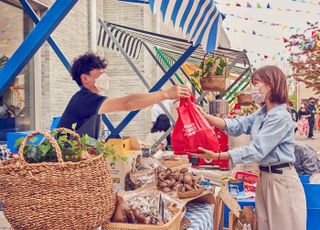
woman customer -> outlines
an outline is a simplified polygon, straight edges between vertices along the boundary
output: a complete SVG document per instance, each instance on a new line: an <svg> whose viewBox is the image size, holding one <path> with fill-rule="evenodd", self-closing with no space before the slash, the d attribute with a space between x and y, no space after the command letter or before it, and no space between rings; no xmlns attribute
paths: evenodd
<svg viewBox="0 0 320 230"><path fill-rule="evenodd" d="M253 94L253 97L257 97L257 101L263 99L265 105L261 109L250 115L241 117L234 119L222 119L203 113L206 118L211 125L224 130L230 135L234 136L238 136L242 134L247 134L251 136L251 142L247 145L227 152L217 153L201 148L198 149L204 153L200 156L204 158L223 159L230 159L233 164L244 163L258 162L260 171L260 177L257 185L256 198L256 206L257 212L258 228L264 230L302 230L306 229L306 204L304 191L302 185L295 169L291 163L295 161L294 150L294 125L290 115L286 108L286 104L288 100L287 80L283 72L277 66L266 66L259 69L253 73L251 80L254 87L258 93Z"/></svg>
<svg viewBox="0 0 320 230"><path fill-rule="evenodd" d="M298 112L299 119L298 124L298 128L301 138L307 139L308 138L309 128L309 123L308 118L311 116L307 110L305 104L302 104Z"/></svg>

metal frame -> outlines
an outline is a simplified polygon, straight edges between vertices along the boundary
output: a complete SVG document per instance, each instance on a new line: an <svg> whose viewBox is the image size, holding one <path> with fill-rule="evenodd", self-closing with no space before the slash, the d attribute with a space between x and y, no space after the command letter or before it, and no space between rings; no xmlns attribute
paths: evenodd
<svg viewBox="0 0 320 230"><path fill-rule="evenodd" d="M190 46L186 51L177 61L163 76L150 90L149 92L154 92L160 89L170 78L179 68L189 57L197 48L199 46L195 46L191 45ZM120 124L116 127L115 132L111 134L111 138L112 137L116 134L116 135L120 133L129 123L137 114L140 111L133 111L128 114Z"/></svg>
<svg viewBox="0 0 320 230"><path fill-rule="evenodd" d="M132 68L139 78L150 92L154 92L160 89L171 77L189 57L198 46L191 45L186 51L180 58L175 65L172 66L163 76L152 88L146 81L142 75L132 61L128 55L127 55L106 24L103 20L99 19L98 21L104 29L108 35L113 41L121 53ZM108 138L118 138L120 133L130 122L138 113L141 110L136 110L138 111L133 111L128 114L120 123L115 129L111 130L109 129L111 133ZM159 104L169 117L174 125L175 121L170 114L162 104L163 103L159 103ZM146 47L148 51L150 51L145 43L141 43ZM163 67L160 69L164 70Z"/></svg>
<svg viewBox="0 0 320 230"><path fill-rule="evenodd" d="M128 63L132 68L144 85L148 90L149 92L151 89L151 87L145 79L141 73L133 62L127 54L109 29L107 25L100 19L97 21L102 25L104 29L115 44L121 53L125 58ZM159 105L168 116L173 125L174 123L175 125L175 121L174 119L169 112L162 103L158 103ZM146 46L146 44L142 42L143 45ZM117 136L120 134L118 133L115 135ZM108 126L107 122L106 125ZM112 132L111 129L110 131Z"/></svg>
<svg viewBox="0 0 320 230"><path fill-rule="evenodd" d="M35 27L26 38L8 61L4 67L0 71L0 94L2 94L6 88L10 86L13 82L16 77L23 68L30 60L59 24L72 8L78 0L57 0L50 8L46 14L43 18Z"/></svg>
<svg viewBox="0 0 320 230"><path fill-rule="evenodd" d="M22 6L22 8L31 18L36 25L33 30L27 38L20 46L8 62L11 61L10 66L14 66L14 60L19 60L19 56L15 53L20 52L24 52L29 56L20 58L21 66L17 66L17 70L14 71L14 68L12 68L12 72L7 75L9 83L5 84L5 82L0 82L0 94L6 89L7 85L11 85L17 75L28 61L31 59L44 42L46 39L60 60L69 72L70 72L71 67L70 63L55 41L50 35L72 8L78 0L57 0L52 6L41 21L28 2L27 0L19 0ZM29 51L24 43L29 42L30 36L39 36L39 40L33 42L34 49ZM104 122L108 125L109 130L113 130L114 128L109 118L104 114L102 117ZM52 19L52 28L47 28L48 31L45 31L47 23L49 23ZM58 13L59 9L61 9L60 18ZM2 78L2 71L0 71L0 78ZM65 6L65 10L62 6L61 5ZM53 18L54 15L57 18ZM42 29L36 29L40 27ZM34 33L36 35L30 35ZM20 51L20 49L23 50L25 51ZM56 7L55 5L59 3ZM3 73L6 74L6 72Z"/></svg>
<svg viewBox="0 0 320 230"><path fill-rule="evenodd" d="M146 87L148 89L152 92L150 87L130 58L121 46L107 25L117 26L121 28L121 27L135 31L148 34L154 35L154 33L148 31L144 31L134 28L118 25L111 23L105 22L100 19L98 21L124 57ZM144 46L156 63L165 74L164 77L168 80L172 80L169 74L170 70L173 75L182 65L187 58L185 59L186 54L190 57L192 53L197 49L193 47L193 51L191 53L187 54L188 50L190 51L192 45L190 44L189 48L186 52L179 57L177 62L175 59L171 59L175 61L172 67L176 68L172 73L173 69L170 65L168 71L166 74L166 69L162 65L158 59L153 53L148 46L143 40L142 45ZM123 120L114 130L110 130L112 134L108 137L119 137L120 132L124 129L139 111L135 111L128 114ZM244 50L239 52L228 67L227 71L230 72L233 67L243 58L245 58L249 62L246 57L246 51ZM231 89L235 86L237 82L241 80L242 76L251 69L250 67L245 69L245 73L242 73L238 78L224 93ZM161 143L163 139L167 137L171 133L173 126L155 143L155 145ZM176 41L181 41L185 42L185 40L164 35L156 35L158 36ZM197 104L204 99L208 92L202 92L199 98L197 98ZM174 125L175 122L171 115L162 107L162 108L166 113ZM163 85L160 80L156 85Z"/></svg>

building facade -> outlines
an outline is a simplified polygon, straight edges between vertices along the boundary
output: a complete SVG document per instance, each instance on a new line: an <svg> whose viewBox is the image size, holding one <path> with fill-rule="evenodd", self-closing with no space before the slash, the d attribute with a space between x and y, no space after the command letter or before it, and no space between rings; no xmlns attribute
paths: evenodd
<svg viewBox="0 0 320 230"><path fill-rule="evenodd" d="M79 0L73 8L52 34L52 36L70 62L76 57L88 51L96 52L107 59L108 64L106 72L110 77L109 88L105 94L109 97L117 97L139 92L147 92L145 87L121 54L101 47L97 47L97 34L99 26L97 20L101 18L108 21L150 31L172 35L172 31L160 23L160 19L152 15L149 6L144 4L131 4L120 2L116 0ZM53 117L60 116L64 110L72 95L78 90L78 86L71 78L69 73L48 43L46 42L40 49L15 81L14 86L7 90L0 104L0 120L5 119L9 116L21 119L23 124L13 128L17 130L48 130ZM1 28L5 28L0 35L0 59L3 55L9 58L32 29L33 23L27 14L23 12L18 0L0 0L0 18ZM134 135L144 139L151 127L151 120L150 107L139 113L122 133L124 135ZM140 56L134 62L149 84L153 85L163 74L143 48ZM50 0L30 1L38 16L42 17L54 1ZM107 114L115 126L124 118L127 113ZM230 42L224 34L220 43L225 46L230 47ZM17 111L8 115L10 105L12 111ZM0 126L3 132L9 131Z"/></svg>

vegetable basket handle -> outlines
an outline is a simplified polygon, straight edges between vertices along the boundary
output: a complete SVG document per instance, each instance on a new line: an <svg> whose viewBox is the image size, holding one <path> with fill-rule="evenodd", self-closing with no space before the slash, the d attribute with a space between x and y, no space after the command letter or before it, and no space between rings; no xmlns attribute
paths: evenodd
<svg viewBox="0 0 320 230"><path fill-rule="evenodd" d="M23 152L26 146L28 141L33 137L38 135L42 135L46 138L47 138L50 143L53 147L56 153L59 164L64 162L63 160L61 151L59 146L56 140L49 134L45 132L40 131L36 131L27 135L25 139L23 141L19 148L18 154L20 159L24 162L26 162L24 156Z"/></svg>
<svg viewBox="0 0 320 230"><path fill-rule="evenodd" d="M59 128L58 128L50 132L51 135L54 135L52 134L56 132L60 133L64 132L69 134L73 136L76 140L78 143L80 147L81 144L80 135L73 131L73 130L61 127Z"/></svg>

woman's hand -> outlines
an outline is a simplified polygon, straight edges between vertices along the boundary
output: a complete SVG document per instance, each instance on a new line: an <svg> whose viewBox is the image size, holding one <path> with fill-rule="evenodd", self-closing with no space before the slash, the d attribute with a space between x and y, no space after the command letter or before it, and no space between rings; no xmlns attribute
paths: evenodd
<svg viewBox="0 0 320 230"><path fill-rule="evenodd" d="M195 108L201 113L201 114L205 116L206 115L208 114L203 110L203 108L198 105L197 104Z"/></svg>
<svg viewBox="0 0 320 230"><path fill-rule="evenodd" d="M230 158L228 152L219 152L221 153L214 152L210 150L201 147L197 148L203 153L187 153L190 154L192 156L194 156L200 158L211 159L215 160L228 159Z"/></svg>

